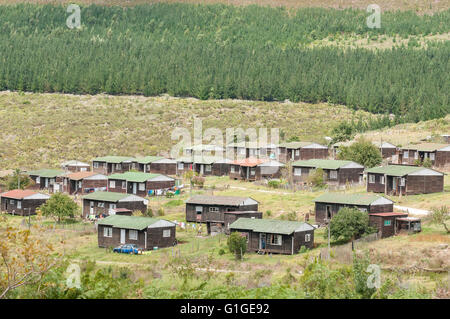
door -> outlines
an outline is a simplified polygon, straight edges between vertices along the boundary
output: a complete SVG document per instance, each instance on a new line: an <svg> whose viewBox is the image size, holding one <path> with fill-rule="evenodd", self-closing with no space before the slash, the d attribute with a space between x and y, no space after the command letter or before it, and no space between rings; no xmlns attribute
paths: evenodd
<svg viewBox="0 0 450 319"><path fill-rule="evenodd" d="M90 203L90 215L93 215L94 213L94 203L92 200Z"/></svg>
<svg viewBox="0 0 450 319"><path fill-rule="evenodd" d="M48 188L48 178L45 178L45 188Z"/></svg>
<svg viewBox="0 0 450 319"><path fill-rule="evenodd" d="M260 233L260 249L265 249L266 247L266 234Z"/></svg>
<svg viewBox="0 0 450 319"><path fill-rule="evenodd" d="M120 242L121 244L125 244L125 229L121 229L120 232Z"/></svg>
<svg viewBox="0 0 450 319"><path fill-rule="evenodd" d="M136 194L137 192L137 183L133 183L133 194Z"/></svg>

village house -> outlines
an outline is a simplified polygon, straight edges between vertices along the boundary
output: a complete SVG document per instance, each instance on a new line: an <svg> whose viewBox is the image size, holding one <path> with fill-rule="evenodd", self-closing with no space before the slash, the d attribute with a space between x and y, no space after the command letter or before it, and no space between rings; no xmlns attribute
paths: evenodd
<svg viewBox="0 0 450 319"><path fill-rule="evenodd" d="M309 142L288 142L280 144L279 149L279 161L285 163L289 161L305 160L314 159L324 159L328 158L329 154L328 147L317 143Z"/></svg>
<svg viewBox="0 0 450 319"><path fill-rule="evenodd" d="M441 136L444 143L449 144L450 144L450 134L442 134Z"/></svg>
<svg viewBox="0 0 450 319"><path fill-rule="evenodd" d="M230 232L238 232L247 238L247 251L262 253L271 253L288 254L292 255L298 253L302 246L310 249L314 247L314 232L315 228L311 225L304 222L267 219L239 218L230 225Z"/></svg>
<svg viewBox="0 0 450 319"><path fill-rule="evenodd" d="M293 181L297 184L306 183L310 174L313 170L322 169L324 173L324 182L333 185L340 185L362 183L363 177L364 166L361 165L352 161L340 160L313 159L309 160L294 161L292 164Z"/></svg>
<svg viewBox="0 0 450 319"><path fill-rule="evenodd" d="M187 147L183 148L183 155L188 157L195 156L214 156L225 157L225 150L223 147L210 144L198 144L200 145L196 145L189 147Z"/></svg>
<svg viewBox="0 0 450 319"><path fill-rule="evenodd" d="M0 194L1 206L1 211L17 215L27 216L36 214L36 209L45 203L50 197L49 195L43 194L38 193L31 190L24 190L16 189Z"/></svg>
<svg viewBox="0 0 450 319"><path fill-rule="evenodd" d="M369 213L369 225L378 229L378 233L380 238L384 238L396 235L400 230L402 224L399 223L399 219L407 218L408 214L403 212L384 212L380 213Z"/></svg>
<svg viewBox="0 0 450 319"><path fill-rule="evenodd" d="M281 176L281 170L284 166L284 164L274 160L263 159L259 158L251 157L244 159L238 159L230 163L230 171L229 176L231 179L238 180L254 181L263 179L280 178Z"/></svg>
<svg viewBox="0 0 450 319"><path fill-rule="evenodd" d="M124 173L113 174L108 177L108 191L123 193L134 194L139 196L158 195L164 190L172 188L175 186L175 179L165 175L139 172L128 172Z"/></svg>
<svg viewBox="0 0 450 319"><path fill-rule="evenodd" d="M148 173L153 173L169 175L176 175L177 163L175 160L169 159L159 156L147 156L143 157L134 159L132 166L133 169L141 172Z"/></svg>
<svg viewBox="0 0 450 319"><path fill-rule="evenodd" d="M395 165L387 165L389 166L376 167L367 170L367 191L379 193L384 193L388 195L404 195L428 193L442 192L444 188L444 174L435 170L417 166Z"/></svg>
<svg viewBox="0 0 450 319"><path fill-rule="evenodd" d="M115 210L119 208L124 208L133 211L137 210L145 213L147 209L148 200L139 196L121 193L111 192L107 192L99 191L83 196L83 208L82 206L83 214L82 212L84 218L97 216L104 215L111 215L115 214Z"/></svg>
<svg viewBox="0 0 450 319"><path fill-rule="evenodd" d="M235 221L240 218L252 218L261 219L263 218L263 214L262 212L254 211L232 211L228 212L224 212L224 219L223 223L216 223L213 221L209 222L210 226L207 228L212 232L223 232L226 234L230 234L230 225Z"/></svg>
<svg viewBox="0 0 450 319"><path fill-rule="evenodd" d="M233 159L242 159L250 157L259 157L260 155L260 150L257 142L249 142L243 141L241 142L237 142L231 143L226 146L227 157Z"/></svg>
<svg viewBox="0 0 450 319"><path fill-rule="evenodd" d="M98 246L105 248L113 248L123 244L134 244L139 248L143 250L152 250L176 245L176 225L172 222L166 220L146 217L114 215L98 220Z"/></svg>
<svg viewBox="0 0 450 319"><path fill-rule="evenodd" d="M26 174L33 180L34 184L33 186L30 186L30 189L34 189L47 190L51 193L60 191L60 185L57 181L57 178L62 176L66 173L62 170L56 169L41 169L39 170L27 171Z"/></svg>
<svg viewBox="0 0 450 319"><path fill-rule="evenodd" d="M268 144L260 145L259 148L259 157L262 158L273 160L278 160L280 152L279 145L272 143L266 143ZM248 156L252 156L251 154Z"/></svg>
<svg viewBox="0 0 450 319"><path fill-rule="evenodd" d="M103 157L97 157L92 160L92 170L97 173L108 175L114 173L121 173L126 172L132 170L132 166L134 159L133 157L119 156L107 156Z"/></svg>
<svg viewBox="0 0 450 319"><path fill-rule="evenodd" d="M379 150L383 159L394 158L396 158L395 157L397 153L397 146L385 141L372 141L372 144L376 146ZM357 141L353 140L352 141L340 142L333 144L333 155L335 159L336 157L339 152L339 148L343 146L348 147L355 143Z"/></svg>
<svg viewBox="0 0 450 319"><path fill-rule="evenodd" d="M221 176L228 175L230 166L231 160L221 157L193 156L193 171L201 175L206 176Z"/></svg>
<svg viewBox="0 0 450 319"><path fill-rule="evenodd" d="M192 197L186 201L186 222L197 222L202 223L215 222L215 223L219 222L224 225L225 221L224 212L249 211L258 211L258 202L249 197L225 196L218 196L198 195Z"/></svg>
<svg viewBox="0 0 450 319"><path fill-rule="evenodd" d="M81 162L76 160L70 160L72 161L67 161L62 163L61 166L62 170L66 171L67 172L79 172L90 171L90 164Z"/></svg>
<svg viewBox="0 0 450 319"><path fill-rule="evenodd" d="M193 169L193 162L194 162L191 156L187 157L188 156L184 156L176 159L177 164L176 169L176 173L178 176L182 175L188 171L192 171Z"/></svg>
<svg viewBox="0 0 450 319"><path fill-rule="evenodd" d="M397 155L397 161L393 162L397 164L416 165L423 162L425 159L429 158L433 166L438 167L442 167L450 164L450 144L426 143L420 144L411 144L400 148Z"/></svg>
<svg viewBox="0 0 450 319"><path fill-rule="evenodd" d="M82 171L68 174L60 177L61 181L61 191L70 194L84 194L99 191L107 191L107 185L108 177L105 175L89 171Z"/></svg>
<svg viewBox="0 0 450 319"><path fill-rule="evenodd" d="M353 194L332 192L328 192L314 199L315 205L315 220L317 224L322 224L332 219L333 216L338 213L341 208L346 207L353 207L358 209L361 211L369 213L379 213L392 212L393 208L394 202L382 196L371 194Z"/></svg>

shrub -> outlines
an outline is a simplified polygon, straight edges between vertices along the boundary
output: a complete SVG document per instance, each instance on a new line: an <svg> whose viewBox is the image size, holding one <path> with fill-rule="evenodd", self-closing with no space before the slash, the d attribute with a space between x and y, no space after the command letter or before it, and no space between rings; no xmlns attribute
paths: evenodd
<svg viewBox="0 0 450 319"><path fill-rule="evenodd" d="M236 259L237 260L242 259L244 254L245 254L247 247L247 237L238 232L232 232L228 238L227 240L227 244L230 252L234 254Z"/></svg>
<svg viewBox="0 0 450 319"><path fill-rule="evenodd" d="M362 212L355 208L343 207L345 208L340 209L338 213L334 215L330 222L330 234L333 239L337 240L341 240L348 241L352 239L358 238L365 234L372 233L377 230L369 226L369 218L367 213ZM326 231L324 234L324 238L327 238L328 235Z"/></svg>

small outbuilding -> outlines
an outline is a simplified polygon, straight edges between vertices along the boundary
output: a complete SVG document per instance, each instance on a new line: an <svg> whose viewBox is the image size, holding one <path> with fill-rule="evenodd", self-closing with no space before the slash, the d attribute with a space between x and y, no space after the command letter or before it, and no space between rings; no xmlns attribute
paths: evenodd
<svg viewBox="0 0 450 319"><path fill-rule="evenodd" d="M388 237L395 235L399 230L397 222L401 218L406 218L409 214L402 212L385 212L383 213L369 213L369 224L374 227L378 229L378 233L382 239Z"/></svg>
<svg viewBox="0 0 450 319"><path fill-rule="evenodd" d="M238 232L247 238L247 250L260 253L296 254L303 246L309 249L314 248L314 232L315 228L310 224L303 222L279 220L267 219L239 218L230 225L230 232Z"/></svg>
<svg viewBox="0 0 450 319"><path fill-rule="evenodd" d="M147 209L148 200L144 198L134 195L121 193L111 192L104 192L101 191L89 194L83 197L83 218L94 218L102 215L106 216L115 214L115 210L119 208L124 208L133 211L137 210L145 213Z"/></svg>
<svg viewBox="0 0 450 319"><path fill-rule="evenodd" d="M172 222L162 219L143 217L114 215L99 220L97 225L98 227L98 247L111 248L124 244L134 244L142 250L152 250L176 245L176 225Z"/></svg>
<svg viewBox="0 0 450 319"><path fill-rule="evenodd" d="M50 197L49 195L38 193L31 190L24 190L16 189L0 194L1 210L12 214L25 216L32 215L36 215L36 209L45 203Z"/></svg>

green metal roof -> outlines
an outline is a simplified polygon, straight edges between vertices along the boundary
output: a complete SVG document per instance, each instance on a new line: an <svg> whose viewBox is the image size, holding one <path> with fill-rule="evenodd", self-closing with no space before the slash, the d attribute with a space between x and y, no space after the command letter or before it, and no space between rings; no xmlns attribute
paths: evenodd
<svg viewBox="0 0 450 319"><path fill-rule="evenodd" d="M53 178L61 175L65 173L65 171L57 169L41 169L39 170L27 171L28 176L29 175L38 176L46 178Z"/></svg>
<svg viewBox="0 0 450 319"><path fill-rule="evenodd" d="M314 144L311 142L306 142L294 141L292 142L288 142L282 143L281 142L280 147L283 147L291 149L295 149L302 148L309 145Z"/></svg>
<svg viewBox="0 0 450 319"><path fill-rule="evenodd" d="M93 161L102 162L112 163L116 164L121 163L125 161L131 161L135 158L131 157L121 156L105 156L103 157L98 157L93 159Z"/></svg>
<svg viewBox="0 0 450 319"><path fill-rule="evenodd" d="M337 160L315 159L311 159L309 160L304 160L296 161L292 163L292 166L309 167L315 168L330 169L337 169L341 167L352 163L352 161L342 160Z"/></svg>
<svg viewBox="0 0 450 319"><path fill-rule="evenodd" d="M83 199L95 200L111 202L116 202L130 196L130 194L124 193L113 192L109 192L97 191L98 192L91 193L85 196L83 196Z"/></svg>
<svg viewBox="0 0 450 319"><path fill-rule="evenodd" d="M328 192L314 199L314 202L336 203L340 204L357 205L362 205L367 206L371 204L377 200L384 197L378 195L370 194L352 194L342 193Z"/></svg>
<svg viewBox="0 0 450 319"><path fill-rule="evenodd" d="M229 227L233 229L250 230L255 232L266 233L283 234L288 235L294 232L299 231L313 230L315 228L308 223L293 221L289 221L269 219L240 218L233 222Z"/></svg>
<svg viewBox="0 0 450 319"><path fill-rule="evenodd" d="M398 177L407 175L421 170L425 168L423 167L414 166L396 165L390 165L386 166L376 167L369 169L367 169L367 173L372 173L385 174L391 176L398 176Z"/></svg>
<svg viewBox="0 0 450 319"><path fill-rule="evenodd" d="M426 152L433 152L437 150L439 150L446 147L450 145L450 144L434 143L422 143L420 144L410 144L403 147L401 147L401 149L410 150L414 150Z"/></svg>
<svg viewBox="0 0 450 319"><path fill-rule="evenodd" d="M144 157L136 158L133 160L140 164L148 164L153 162L164 158L165 157L157 156L146 156Z"/></svg>
<svg viewBox="0 0 450 319"><path fill-rule="evenodd" d="M113 215L99 220L98 225L104 225L121 228L129 229L140 230L144 229L157 222L161 220L160 219L145 217L135 216Z"/></svg>
<svg viewBox="0 0 450 319"><path fill-rule="evenodd" d="M161 175L162 174L157 174L138 172L126 172L124 173L118 173L108 176L108 179L112 179L125 180L129 182L137 182L142 183L148 180L156 177Z"/></svg>

